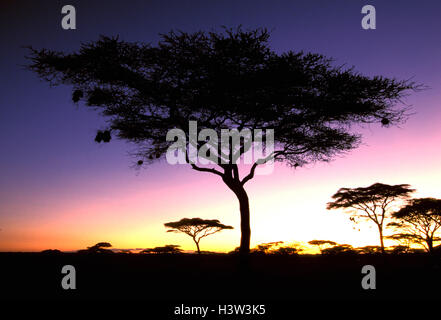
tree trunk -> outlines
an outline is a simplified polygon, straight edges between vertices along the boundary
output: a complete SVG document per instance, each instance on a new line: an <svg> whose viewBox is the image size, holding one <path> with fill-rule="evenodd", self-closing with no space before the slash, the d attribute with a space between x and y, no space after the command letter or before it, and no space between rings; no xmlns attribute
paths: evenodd
<svg viewBox="0 0 441 320"><path fill-rule="evenodd" d="M235 194L239 201L240 212L241 222L241 237L239 253L242 255L247 255L250 251L250 240L251 234L250 221L250 217L249 200L246 191L243 186L240 182L226 181L225 182L227 185Z"/></svg>
<svg viewBox="0 0 441 320"><path fill-rule="evenodd" d="M429 253L433 253L433 240L431 238L427 238L426 241L428 248Z"/></svg>
<svg viewBox="0 0 441 320"><path fill-rule="evenodd" d="M380 243L381 249L381 253L383 253L384 255L385 251L383 237L383 232L382 225L378 225L379 231Z"/></svg>
<svg viewBox="0 0 441 320"><path fill-rule="evenodd" d="M248 254L250 251L250 239L251 235L250 220L250 216L249 201L248 196L244 188L242 186L242 190L240 193L236 194L239 201L240 208L241 224L241 230L240 253L242 254Z"/></svg>
<svg viewBox="0 0 441 320"><path fill-rule="evenodd" d="M197 247L197 253L200 254L201 254L199 245L198 241L195 240L197 239L193 239Z"/></svg>

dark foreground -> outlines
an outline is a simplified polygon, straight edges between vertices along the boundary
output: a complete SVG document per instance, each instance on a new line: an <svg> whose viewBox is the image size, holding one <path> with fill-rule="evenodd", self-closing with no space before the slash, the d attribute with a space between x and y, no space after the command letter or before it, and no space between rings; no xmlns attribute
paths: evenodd
<svg viewBox="0 0 441 320"><path fill-rule="evenodd" d="M247 267L241 264L238 256L230 255L187 255L79 254L0 253L0 278L2 299L75 301L82 300L143 300L147 303L169 304L168 312L172 312L174 306L203 304L238 303L260 304L283 303L288 305L292 302L298 303L302 301L338 301L345 302L358 300L369 302L373 300L441 300L441 256L431 257L427 255L375 256L362 255L354 256L251 256ZM76 271L76 290L63 290L60 282L64 276L61 272L63 265L73 265ZM363 276L361 270L364 265L373 265L376 269L376 290L363 290L361 284Z"/></svg>

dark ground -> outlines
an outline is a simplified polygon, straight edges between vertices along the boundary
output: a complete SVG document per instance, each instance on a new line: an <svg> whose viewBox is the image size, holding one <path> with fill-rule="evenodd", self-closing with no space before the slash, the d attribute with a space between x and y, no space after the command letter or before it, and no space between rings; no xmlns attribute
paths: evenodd
<svg viewBox="0 0 441 320"><path fill-rule="evenodd" d="M239 268L239 257L232 255L149 255L127 254L82 254L0 253L0 279L2 300L52 300L74 302L81 300L142 300L150 305L168 305L163 311L170 313L174 307L183 304L191 305L232 303L267 304L267 314L271 305L286 305L313 302L318 306L320 301L333 301L340 303L351 301L361 301L370 303L376 300L441 300L441 256L433 257L423 254L393 256L389 255L325 256L250 256L248 268ZM63 276L60 271L64 265L72 265L76 268L77 290L62 290L61 283ZM362 274L362 265L372 264L376 269L376 290L363 290L361 286Z"/></svg>

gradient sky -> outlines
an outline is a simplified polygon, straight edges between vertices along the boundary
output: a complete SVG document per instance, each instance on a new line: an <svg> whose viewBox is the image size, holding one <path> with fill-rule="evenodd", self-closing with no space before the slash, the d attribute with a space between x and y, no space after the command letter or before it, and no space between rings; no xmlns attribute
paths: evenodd
<svg viewBox="0 0 441 320"><path fill-rule="evenodd" d="M324 209L338 188L365 186L378 182L393 184L408 183L418 190L415 196L441 197L441 109L441 1L431 1L294 1L14 1L0 0L1 67L0 130L0 251L37 251L45 249L76 250L101 241L111 242L115 248L143 248L168 244L180 244L184 250L193 250L194 246L189 236L166 232L162 223L188 217L216 218L236 228L204 239L201 243L202 250L230 251L238 246L240 237L238 203L232 192L214 175L196 172L185 166L171 166L166 163L158 163L140 171L131 168L132 159L127 155L132 146L120 141L98 146L93 140L97 129L103 128L103 121L91 110L74 106L70 99L70 88L64 86L53 88L23 68L26 51L22 46L72 51L78 48L81 42L96 40L100 34L118 35L122 40L156 42L159 34L174 29L189 31L218 29L223 25L231 27L241 25L245 28L265 27L272 31L271 45L278 53L288 50L317 52L334 58L337 64L346 64L367 75L380 75L412 80L427 85L431 89L410 95L404 102L413 106L414 115L401 127L388 129L373 125L362 128L364 144L347 155L327 164L321 163L294 170L281 165L269 176L258 176L247 184L251 209L252 244L281 240L288 243L324 239L355 245L376 245L378 236L373 224L365 224L354 227L345 214ZM77 8L77 30L63 30L60 25L61 7L67 3ZM374 4L377 11L377 30L361 30L361 7L366 4Z"/></svg>

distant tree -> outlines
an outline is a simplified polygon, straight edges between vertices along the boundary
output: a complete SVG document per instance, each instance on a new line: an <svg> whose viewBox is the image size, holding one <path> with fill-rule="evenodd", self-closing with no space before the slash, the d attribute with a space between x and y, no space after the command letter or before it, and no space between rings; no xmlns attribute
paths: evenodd
<svg viewBox="0 0 441 320"><path fill-rule="evenodd" d="M131 249L120 249L119 248L118 253L125 254L131 254L133 253Z"/></svg>
<svg viewBox="0 0 441 320"><path fill-rule="evenodd" d="M57 249L47 249L40 252L43 254L60 254L63 252Z"/></svg>
<svg viewBox="0 0 441 320"><path fill-rule="evenodd" d="M384 254L383 228L385 219L390 215L389 210L393 202L399 199L405 199L409 198L411 193L415 191L408 184L390 185L380 183L376 183L368 187L350 188L340 188L332 197L335 201L327 203L327 209L356 209L350 213L352 213L351 220L355 222L355 218L362 218L375 223L379 232L381 250Z"/></svg>
<svg viewBox="0 0 441 320"><path fill-rule="evenodd" d="M324 246L333 246L337 245L337 243L333 241L327 240L312 240L308 242L308 244L316 246L318 246L319 249L321 253Z"/></svg>
<svg viewBox="0 0 441 320"><path fill-rule="evenodd" d="M410 252L411 245L416 242L415 241L415 236L411 234L403 233L397 233L390 235L384 237L387 239L393 240L398 242L400 247L405 247L406 251ZM387 225L390 227L398 227L397 223L392 222Z"/></svg>
<svg viewBox="0 0 441 320"><path fill-rule="evenodd" d="M275 242L263 243L258 245L250 251L252 252L250 253L257 254L265 254L286 255L295 255L300 253L303 249L299 247L299 246L295 244L286 246L280 246L285 242L281 241L277 241Z"/></svg>
<svg viewBox="0 0 441 320"><path fill-rule="evenodd" d="M271 254L280 255L298 255L303 249L296 246L280 246L282 247L278 247L278 248L271 251Z"/></svg>
<svg viewBox="0 0 441 320"><path fill-rule="evenodd" d="M146 249L145 249L139 252L142 254L146 254L144 253L151 254L174 254L181 253L182 251L182 249L178 248L181 246L179 245L164 245L166 246Z"/></svg>
<svg viewBox="0 0 441 320"><path fill-rule="evenodd" d="M359 247L355 249L360 253L365 254L376 254L381 253L383 252L381 247L379 246L365 246L363 247Z"/></svg>
<svg viewBox="0 0 441 320"><path fill-rule="evenodd" d="M409 90L419 89L414 83L379 76L371 77L364 76L350 68L332 65L332 60L318 54L289 51L281 54L270 47L268 32L264 29L245 31L240 28L236 30L227 29L223 32L170 33L162 35L157 46L140 43L131 43L107 37L82 45L78 52L68 53L30 48L29 69L53 85L64 84L72 86L72 98L74 102L84 101L87 105L99 110L108 119L109 129L97 133L96 142L108 142L112 135L135 143L139 165L148 164L162 157L171 145L165 138L169 129L180 129L185 136L185 158L194 170L217 175L235 195L239 201L241 228L240 253L247 254L250 249L250 217L249 198L244 185L254 177L257 166L273 160L283 162L295 168L316 161L327 161L358 146L361 138L353 125L371 123L379 123L385 127L401 123L406 117L406 107L396 106ZM243 142L224 150L214 147L210 149L209 160L215 159L215 165L200 165L189 159L189 147L201 147L207 141L196 141L189 133L189 120L197 120L198 129L212 128L220 138L222 129L250 130L261 129L265 135L267 129L276 129L274 151L257 159L243 175L239 172L238 159L250 149ZM211 141L214 145L221 146L220 141Z"/></svg>
<svg viewBox="0 0 441 320"><path fill-rule="evenodd" d="M101 248L109 248L113 246L108 242L100 242L94 245L95 246L88 247L88 249Z"/></svg>
<svg viewBox="0 0 441 320"><path fill-rule="evenodd" d="M340 244L342 245L337 245L330 248L326 248L322 250L322 254L325 255L350 255L357 254L357 252L351 245L347 244Z"/></svg>
<svg viewBox="0 0 441 320"><path fill-rule="evenodd" d="M86 247L88 248L84 250L79 250L78 253L113 253L113 251L109 249L105 249L107 248L111 248L113 246L108 242L100 242L90 247Z"/></svg>
<svg viewBox="0 0 441 320"><path fill-rule="evenodd" d="M227 229L233 229L232 226L225 225L220 223L219 220L207 220L199 218L184 218L179 221L166 223L165 222L165 227L172 229L166 232L180 232L184 233L188 235L192 238L196 245L198 254L201 253L199 244L201 239L205 237L221 231Z"/></svg>
<svg viewBox="0 0 441 320"><path fill-rule="evenodd" d="M276 247L277 247L284 242L282 241L277 241L275 242L263 243L256 246L256 248L254 248L250 251L253 253L263 254L267 254Z"/></svg>
<svg viewBox="0 0 441 320"><path fill-rule="evenodd" d="M219 255L219 253L214 251L201 251L201 254L208 255Z"/></svg>
<svg viewBox="0 0 441 320"><path fill-rule="evenodd" d="M105 248L110 248L113 246L108 242L100 242L94 245L95 246L88 247L88 251L89 250L93 251L106 250Z"/></svg>
<svg viewBox="0 0 441 320"><path fill-rule="evenodd" d="M403 245L398 245L394 246L388 247L388 250L393 254L406 254L412 252L412 249L411 251L410 247Z"/></svg>
<svg viewBox="0 0 441 320"><path fill-rule="evenodd" d="M433 253L434 242L441 241L441 238L437 236L441 227L441 199L427 198L419 198L415 199L411 199L406 205L396 212L391 215L395 221L388 225L405 232L400 236L406 236L416 243L423 245L429 253Z"/></svg>

